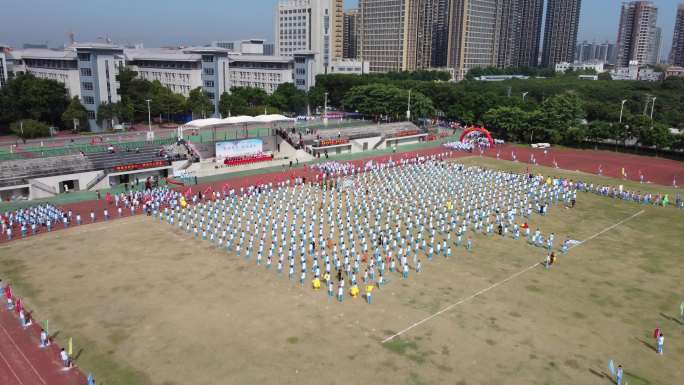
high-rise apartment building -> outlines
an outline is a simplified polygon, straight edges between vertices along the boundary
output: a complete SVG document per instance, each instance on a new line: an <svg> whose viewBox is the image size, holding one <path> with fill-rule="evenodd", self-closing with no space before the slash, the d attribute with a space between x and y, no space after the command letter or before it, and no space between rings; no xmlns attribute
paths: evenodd
<svg viewBox="0 0 684 385"><path fill-rule="evenodd" d="M621 11L617 42L617 67L627 67L630 61L637 61L642 65L655 64L658 57L658 52L660 48L658 42L658 33L656 25L658 9L652 1L644 0L623 3Z"/></svg>
<svg viewBox="0 0 684 385"><path fill-rule="evenodd" d="M448 66L455 68L456 79L462 79L471 68L497 66L499 61L499 34L501 30L501 5L499 0L451 0L448 51Z"/></svg>
<svg viewBox="0 0 684 385"><path fill-rule="evenodd" d="M407 10L405 42L406 69L410 70L430 68L432 63L433 45L433 33L435 29L435 25L439 0L409 0L407 3Z"/></svg>
<svg viewBox="0 0 684 385"><path fill-rule="evenodd" d="M360 33L360 21L358 9L350 9L344 13L343 34L343 58L349 58L356 59L359 55Z"/></svg>
<svg viewBox="0 0 684 385"><path fill-rule="evenodd" d="M517 26L515 47L516 59L513 65L516 67L535 67L538 65L544 4L542 0L517 0L518 4L517 7L519 18L519 25Z"/></svg>
<svg viewBox="0 0 684 385"><path fill-rule="evenodd" d="M370 72L378 72L399 71L408 69L407 62L407 40L408 36L407 29L407 9L411 0L359 0L359 13L361 21L361 44L360 55L361 59L370 63Z"/></svg>
<svg viewBox="0 0 684 385"><path fill-rule="evenodd" d="M581 2L581 0L548 0L547 7L544 31L544 40L542 54L542 66L553 68L556 64L564 62L572 62L574 58L578 31Z"/></svg>
<svg viewBox="0 0 684 385"><path fill-rule="evenodd" d="M8 78L9 76L7 62L7 58L5 52L6 48L4 44L0 43L0 88L1 88L7 84Z"/></svg>
<svg viewBox="0 0 684 385"><path fill-rule="evenodd" d="M684 67L684 3L678 6L673 34L672 47L669 57L670 64L682 67Z"/></svg>
<svg viewBox="0 0 684 385"><path fill-rule="evenodd" d="M432 45L432 51L431 66L435 68L442 68L447 66L448 58L449 24L450 0L435 0L434 5L436 14L433 18Z"/></svg>
<svg viewBox="0 0 684 385"><path fill-rule="evenodd" d="M600 43L584 41L577 45L575 56L575 62L582 63L600 62L610 64L615 64L615 59L616 47L614 43L606 42Z"/></svg>
<svg viewBox="0 0 684 385"><path fill-rule="evenodd" d="M330 39L331 49L331 60L343 59L343 48L344 10L344 0L331 0L331 16L330 20L331 24Z"/></svg>
<svg viewBox="0 0 684 385"><path fill-rule="evenodd" d="M280 56L293 57L296 52L313 52L316 65L316 73L326 73L332 61L339 50L339 56L342 57L342 28L343 18L341 12L338 17L338 4L342 2L338 0L279 0L275 10L275 55ZM336 30L338 23L340 38L336 38Z"/></svg>

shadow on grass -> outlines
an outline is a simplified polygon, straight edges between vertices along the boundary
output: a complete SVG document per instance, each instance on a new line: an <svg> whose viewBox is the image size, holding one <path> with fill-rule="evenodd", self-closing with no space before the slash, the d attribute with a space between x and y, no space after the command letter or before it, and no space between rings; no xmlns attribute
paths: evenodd
<svg viewBox="0 0 684 385"><path fill-rule="evenodd" d="M680 325L684 325L684 322L676 318L665 314L661 312L660 315L664 318L671 321L676 323Z"/></svg>
<svg viewBox="0 0 684 385"><path fill-rule="evenodd" d="M74 357L73 356L73 361L77 361L83 352L84 350L82 347L81 350L80 348Z"/></svg>
<svg viewBox="0 0 684 385"><path fill-rule="evenodd" d="M643 345L654 352L656 352L656 350L655 346L648 342L642 339L635 337L635 339L639 341Z"/></svg>
<svg viewBox="0 0 684 385"><path fill-rule="evenodd" d="M614 383L614 381L612 377L606 373L602 371L601 372L594 370L596 369L588 368L589 372L596 376L600 378L606 379L608 382L613 383Z"/></svg>
<svg viewBox="0 0 684 385"><path fill-rule="evenodd" d="M53 341L60 335L61 331L57 331L47 338L51 341Z"/></svg>

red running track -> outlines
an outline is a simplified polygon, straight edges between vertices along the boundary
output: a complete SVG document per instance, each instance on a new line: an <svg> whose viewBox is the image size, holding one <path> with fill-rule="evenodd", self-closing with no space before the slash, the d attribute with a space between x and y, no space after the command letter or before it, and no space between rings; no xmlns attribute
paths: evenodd
<svg viewBox="0 0 684 385"><path fill-rule="evenodd" d="M606 151L549 148L546 156L543 149L533 149L529 147L520 147L509 145L505 145L486 150L484 155L495 158L498 151L501 159L512 160L511 151L515 152L518 162L530 163L530 155L534 155L538 164L545 166L553 167L556 160L560 169L575 170L597 175L600 166L605 177L622 178L623 167L629 180L640 181L640 171L644 176L644 181L665 186L673 186L674 179L679 184L684 183L684 162L667 159Z"/></svg>
<svg viewBox="0 0 684 385"><path fill-rule="evenodd" d="M34 323L26 329L21 328L19 320L15 313L8 311L3 303L0 312L0 384L5 385L83 385L87 384L87 378L76 368L65 370L59 358L60 347L54 343L44 349L39 347L40 326Z"/></svg>

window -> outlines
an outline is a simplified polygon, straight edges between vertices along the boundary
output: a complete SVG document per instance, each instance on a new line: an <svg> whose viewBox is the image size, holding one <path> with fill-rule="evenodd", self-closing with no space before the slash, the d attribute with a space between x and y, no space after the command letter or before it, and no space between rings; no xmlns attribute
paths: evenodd
<svg viewBox="0 0 684 385"><path fill-rule="evenodd" d="M212 68L204 68L204 74L207 75L214 75L214 69Z"/></svg>
<svg viewBox="0 0 684 385"><path fill-rule="evenodd" d="M91 60L90 54L88 53L79 53L78 56L79 61L86 61L86 62Z"/></svg>
<svg viewBox="0 0 684 385"><path fill-rule="evenodd" d="M83 99L84 103L90 105L96 104L93 96L84 96Z"/></svg>
<svg viewBox="0 0 684 385"><path fill-rule="evenodd" d="M205 81L205 87L212 88L214 87L214 81Z"/></svg>
<svg viewBox="0 0 684 385"><path fill-rule="evenodd" d="M211 92L208 92L206 93L209 99L214 100L215 98L215 94Z"/></svg>
<svg viewBox="0 0 684 385"><path fill-rule="evenodd" d="M90 91L94 89L93 84L92 82L82 82L82 86L84 90L86 90Z"/></svg>
<svg viewBox="0 0 684 385"><path fill-rule="evenodd" d="M96 113L93 111L87 111L88 120L89 119L96 119Z"/></svg>
<svg viewBox="0 0 684 385"><path fill-rule="evenodd" d="M81 76L92 76L92 70L89 68L81 68L80 70Z"/></svg>
<svg viewBox="0 0 684 385"><path fill-rule="evenodd" d="M202 61L205 62L212 62L214 61L214 57L210 55L202 55Z"/></svg>

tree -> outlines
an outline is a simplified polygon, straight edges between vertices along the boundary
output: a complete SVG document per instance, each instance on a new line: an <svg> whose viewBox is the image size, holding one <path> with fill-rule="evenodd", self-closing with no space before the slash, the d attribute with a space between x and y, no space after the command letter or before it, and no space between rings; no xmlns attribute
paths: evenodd
<svg viewBox="0 0 684 385"><path fill-rule="evenodd" d="M409 91L400 89L396 87L379 83L354 87L347 94L343 102L349 108L368 116L373 116L377 118L383 117L392 120L399 120L404 119L406 111L408 105ZM434 107L432 101L419 92L411 92L411 105L412 117L419 118L431 116L434 112Z"/></svg>
<svg viewBox="0 0 684 385"><path fill-rule="evenodd" d="M559 143L570 136L574 137L577 132L569 133L567 131L572 128L576 128L580 126L584 117L584 112L581 101L577 94L573 92L565 92L565 93L553 96L545 100L542 104L542 126L544 139L554 143Z"/></svg>
<svg viewBox="0 0 684 385"><path fill-rule="evenodd" d="M98 126L105 127L113 128L113 121L116 116L115 108L113 104L105 103L101 103L98 107L96 115L96 121Z"/></svg>
<svg viewBox="0 0 684 385"><path fill-rule="evenodd" d="M31 119L27 119L18 121L12 123L10 127L11 132L24 140L49 136L50 134L49 126L45 123Z"/></svg>
<svg viewBox="0 0 684 385"><path fill-rule="evenodd" d="M307 103L307 96L305 92L297 89L293 83L281 83L278 87L272 95L271 94L269 105L273 106L279 109L293 114L297 114L306 111Z"/></svg>
<svg viewBox="0 0 684 385"><path fill-rule="evenodd" d="M486 127L500 134L507 140L525 140L524 134L528 121L528 114L524 111L517 107L510 107L502 106L491 109L484 114L483 121Z"/></svg>
<svg viewBox="0 0 684 385"><path fill-rule="evenodd" d="M194 118L195 115L204 118L213 114L214 110L213 104L206 93L200 88L202 87L198 87L192 90L191 89L187 102L187 107L191 112Z"/></svg>
<svg viewBox="0 0 684 385"><path fill-rule="evenodd" d="M71 100L67 108L61 117L64 127L68 128L72 130L88 130L88 116L87 111L80 101L78 97L74 96ZM77 127L73 126L76 121Z"/></svg>
<svg viewBox="0 0 684 385"><path fill-rule="evenodd" d="M250 107L253 107L268 104L268 94L262 89L254 87L231 87L231 93L245 100Z"/></svg>
<svg viewBox="0 0 684 385"><path fill-rule="evenodd" d="M219 104L219 110L222 116L231 116L244 115L248 113L249 107L246 100L239 96L235 94L231 94L224 92L221 96Z"/></svg>
<svg viewBox="0 0 684 385"><path fill-rule="evenodd" d="M597 120L589 123L586 130L586 135L587 139L593 142L599 142L605 139L611 138L611 124L605 121L601 121Z"/></svg>
<svg viewBox="0 0 684 385"><path fill-rule="evenodd" d="M66 89L63 84L53 80L41 79L29 74L22 74L11 79L4 87L0 88L0 122L7 123L24 119L31 119L46 122L55 126L62 126L62 115L67 108L69 102Z"/></svg>

